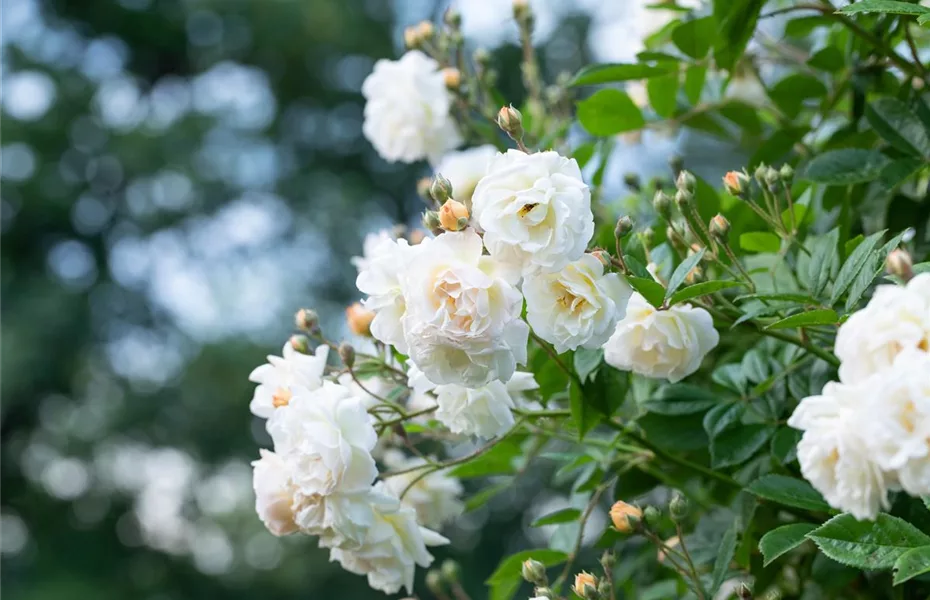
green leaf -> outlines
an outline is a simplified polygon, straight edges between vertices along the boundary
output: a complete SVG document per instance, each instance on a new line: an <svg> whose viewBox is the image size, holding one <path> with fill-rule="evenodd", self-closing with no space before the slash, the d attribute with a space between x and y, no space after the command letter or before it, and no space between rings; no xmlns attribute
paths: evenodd
<svg viewBox="0 0 930 600"><path fill-rule="evenodd" d="M746 411L746 404L739 402L725 404L719 404L715 406L705 414L703 421L703 426L707 434L712 440L721 433L738 423Z"/></svg>
<svg viewBox="0 0 930 600"><path fill-rule="evenodd" d="M807 166L804 176L807 180L828 185L848 185L873 181L878 178L884 168L890 161L886 156L876 150L846 148L848 149L832 150L815 157Z"/></svg>
<svg viewBox="0 0 930 600"><path fill-rule="evenodd" d="M650 278L644 278L628 276L626 281L651 304L657 308L661 306L665 297L665 290L661 284Z"/></svg>
<svg viewBox="0 0 930 600"><path fill-rule="evenodd" d="M930 14L926 13L925 13L918 16L917 23L922 26L927 24L930 23Z"/></svg>
<svg viewBox="0 0 930 600"><path fill-rule="evenodd" d="M668 288L665 293L664 300L668 301L672 295L681 285L694 268L698 264L706 252L706 248L701 248L699 251L685 258L678 266L672 274L669 280Z"/></svg>
<svg viewBox="0 0 930 600"><path fill-rule="evenodd" d="M564 552L546 549L535 549L516 553L505 559L486 582L491 587L490 600L510 600L519 588L522 582L522 563L531 558L540 562L548 568L562 563L568 558Z"/></svg>
<svg viewBox="0 0 930 600"><path fill-rule="evenodd" d="M578 86L646 79L666 75L672 70L677 68L677 65L652 66L639 63L628 64L616 63L600 63L586 66L579 71L569 85Z"/></svg>
<svg viewBox="0 0 930 600"><path fill-rule="evenodd" d="M513 435L498 443L486 452L475 458L452 469L449 474L460 478L482 477L492 475L510 474L515 472L515 459L523 455L522 443L525 439L525 435Z"/></svg>
<svg viewBox="0 0 930 600"><path fill-rule="evenodd" d="M880 249L870 253L858 275L850 287L845 305L846 310L849 311L857 304L859 300L878 275L884 270L884 263L889 253L893 250L898 247L906 232L902 232L883 245Z"/></svg>
<svg viewBox="0 0 930 600"><path fill-rule="evenodd" d="M596 412L585 401L585 396L583 388L577 382L572 381L570 386L569 397L569 406L572 418L578 430L579 439L583 439L587 432L600 423L603 417Z"/></svg>
<svg viewBox="0 0 930 600"><path fill-rule="evenodd" d="M794 118L799 114L803 106L804 101L825 96L828 91L826 87L818 78L808 74L796 73L783 78L769 90L769 96L789 117Z"/></svg>
<svg viewBox="0 0 930 600"><path fill-rule="evenodd" d="M813 540L824 554L833 560L852 567L871 570L891 568L900 557L910 549L930 545L930 538L914 526L899 518L886 514L880 513L875 521L860 521L849 514L838 515L808 534L808 538Z"/></svg>
<svg viewBox="0 0 930 600"><path fill-rule="evenodd" d="M719 291L735 287L740 287L744 285L743 283L734 281L708 281L689 286L681 289L671 295L668 302L670 306L698 297L712 294Z"/></svg>
<svg viewBox="0 0 930 600"><path fill-rule="evenodd" d="M677 106L676 94L677 95L679 75L677 71L667 75L651 78L646 82L646 86L649 102L656 114L664 118L670 118L674 113Z"/></svg>
<svg viewBox="0 0 930 600"><path fill-rule="evenodd" d="M781 475L766 475L752 482L747 488L749 492L761 498L792 507L821 512L826 512L831 509L819 493L805 481Z"/></svg>
<svg viewBox="0 0 930 600"><path fill-rule="evenodd" d="M906 2L893 0L860 0L860 1L845 7L836 12L847 14L870 13L883 13L905 15L923 15L930 14L930 9L914 4Z"/></svg>
<svg viewBox="0 0 930 600"><path fill-rule="evenodd" d="M748 294L739 296L734 299L739 302L758 300L765 301L790 302L808 304L815 304L816 302L812 297L807 295L794 293L780 293L760 294Z"/></svg>
<svg viewBox="0 0 930 600"><path fill-rule="evenodd" d="M833 290L829 304L834 305L853 283L865 265L870 255L881 240L884 235L885 231L883 230L871 235L860 243L852 252L842 266L837 276L833 288Z"/></svg>
<svg viewBox="0 0 930 600"><path fill-rule="evenodd" d="M687 451L708 447L708 438L702 426L702 417L700 413L676 416L664 415L657 413L649 413L637 420L637 424L642 428L646 435L647 439L665 450L676 451Z"/></svg>
<svg viewBox="0 0 930 600"><path fill-rule="evenodd" d="M837 245L839 240L839 229L835 228L827 234L814 241L811 259L808 265L808 279L812 295L819 297L825 289L834 265L839 262L839 257Z"/></svg>
<svg viewBox="0 0 930 600"><path fill-rule="evenodd" d="M498 494L503 491L510 488L512 484L508 481L500 484L490 486L474 494L465 501L465 512L469 512L477 509L485 504Z"/></svg>
<svg viewBox="0 0 930 600"><path fill-rule="evenodd" d="M766 444L773 432L773 428L763 424L749 424L726 430L711 439L710 448L713 468L717 469L741 464L750 458L761 448Z"/></svg>
<svg viewBox="0 0 930 600"><path fill-rule="evenodd" d="M759 548L764 558L763 567L766 567L779 557L807 541L806 535L815 529L816 525L805 523L796 523L782 526L768 532L759 540Z"/></svg>
<svg viewBox="0 0 930 600"><path fill-rule="evenodd" d="M707 72L707 67L699 65L690 65L685 72L684 92L688 100L692 105L696 105L700 100L702 94Z"/></svg>
<svg viewBox="0 0 930 600"><path fill-rule="evenodd" d="M894 568L894 576L893 585L899 585L917 576L930 572L930 545L912 549L905 552L895 561Z"/></svg>
<svg viewBox="0 0 930 600"><path fill-rule="evenodd" d="M907 157L894 160L887 165L882 171L880 177L880 181L886 188L895 188L917 172L924 168L927 162L920 158L914 157Z"/></svg>
<svg viewBox="0 0 930 600"><path fill-rule="evenodd" d="M575 370L580 379L585 382L589 377L600 365L603 359L603 350L599 348L595 349L578 348L574 353L573 360Z"/></svg>
<svg viewBox="0 0 930 600"><path fill-rule="evenodd" d="M813 55L808 61L808 65L814 68L833 73L842 70L846 65L845 57L842 51L835 46L830 45L825 47Z"/></svg>
<svg viewBox="0 0 930 600"><path fill-rule="evenodd" d="M747 44L752 35L756 30L757 19L766 0L714 0L713 7L713 17L716 22L715 49L714 54L716 64L720 69L732 70L744 53Z"/></svg>
<svg viewBox="0 0 930 600"><path fill-rule="evenodd" d="M771 451L772 457L782 464L786 464L791 462L797 457L797 445L800 440L801 432L789 427L780 427L771 440Z"/></svg>
<svg viewBox="0 0 930 600"><path fill-rule="evenodd" d="M899 100L889 97L883 97L868 104L866 111L866 116L869 122L879 135L888 142L903 152L926 157L930 155L930 136L918 117L908 106Z"/></svg>
<svg viewBox="0 0 930 600"><path fill-rule="evenodd" d="M702 388L686 384L675 384L662 387L655 396L643 403L643 408L650 412L667 415L681 415L702 412L715 405L719 401L717 396Z"/></svg>
<svg viewBox="0 0 930 600"><path fill-rule="evenodd" d="M814 326L819 325L830 325L838 323L839 317L837 313L831 309L818 309L792 315L769 325L764 329L772 330Z"/></svg>
<svg viewBox="0 0 930 600"><path fill-rule="evenodd" d="M570 522L577 520L581 515L581 511L574 508L566 508L544 516L538 519L531 524L531 527L539 527L547 525L551 525Z"/></svg>
<svg viewBox="0 0 930 600"><path fill-rule="evenodd" d="M717 551L712 574L710 594L713 595L719 590L729 570L729 565L732 560L736 550L738 529L738 521L734 520L730 527L724 533Z"/></svg>
<svg viewBox="0 0 930 600"><path fill-rule="evenodd" d="M615 89L601 89L590 97L578 103L577 116L583 127L592 135L605 137L628 131L634 131L642 128L645 122L641 111L625 92Z"/></svg>
<svg viewBox="0 0 930 600"><path fill-rule="evenodd" d="M781 240L777 235L769 232L750 232L741 234L739 239L741 248L750 252L769 253L776 253L780 250Z"/></svg>
<svg viewBox="0 0 930 600"><path fill-rule="evenodd" d="M671 35L673 43L685 54L695 59L704 58L710 50L714 35L715 23L711 16L683 22L673 30Z"/></svg>

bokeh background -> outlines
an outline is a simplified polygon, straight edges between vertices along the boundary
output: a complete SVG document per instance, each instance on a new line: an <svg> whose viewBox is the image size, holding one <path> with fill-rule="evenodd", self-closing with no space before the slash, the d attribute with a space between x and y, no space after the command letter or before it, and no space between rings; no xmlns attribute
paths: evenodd
<svg viewBox="0 0 930 600"><path fill-rule="evenodd" d="M416 224L421 207L414 182L429 173L427 165L386 164L362 137L361 83L378 58L399 56L404 26L441 15L447 2L421 0L2 0L2 40L0 214L2 225L2 495L0 525L3 594L14 600L236 598L360 599L384 597L331 563L310 538L270 536L254 514L250 462L268 438L247 407L253 389L246 375L287 339L295 309L306 305L320 312L329 336L339 338L343 308L357 297L350 257L360 252L363 234L397 223ZM473 599L486 597L482 583L502 556L571 532L527 528L533 518L571 503L570 490L547 492L545 473L532 472L487 506L464 516L445 532L454 542L436 556L460 561ZM538 0L536 39L548 79L592 60L629 60L642 48L647 0ZM510 19L510 0L461 0L467 44L492 50L508 100L521 102L516 27ZM695 139L649 135L639 143L616 150L605 177L609 197L624 196L623 173L660 173L675 148L699 171L723 172L728 153L689 151Z"/></svg>

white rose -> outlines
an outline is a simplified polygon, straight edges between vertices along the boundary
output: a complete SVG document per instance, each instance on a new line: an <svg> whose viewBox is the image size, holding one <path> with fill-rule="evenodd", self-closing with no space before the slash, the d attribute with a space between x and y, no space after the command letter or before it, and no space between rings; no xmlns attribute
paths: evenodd
<svg viewBox="0 0 930 600"><path fill-rule="evenodd" d="M552 343L559 354L579 347L594 348L602 346L613 333L618 319L624 316L627 302L632 292L631 288L615 273L604 275L604 265L592 255L586 254L557 273L542 273L529 275L525 278L522 289L527 305L526 319L536 334L546 341Z"/></svg>
<svg viewBox="0 0 930 600"><path fill-rule="evenodd" d="M452 186L454 199L470 207L473 194L478 183L487 173L490 162L497 156L498 150L494 145L484 145L460 151L451 152L443 156L434 170L448 179Z"/></svg>
<svg viewBox="0 0 930 600"><path fill-rule="evenodd" d="M368 494L367 503L372 509L374 518L360 547L349 549L334 546L329 538L321 538L321 546L331 548L330 559L338 562L349 572L367 576L369 585L374 589L390 594L398 592L403 586L411 594L416 565L427 568L433 560L426 547L449 543L447 539L431 530L418 526L414 510L404 505L386 489L383 483L378 483Z"/></svg>
<svg viewBox="0 0 930 600"><path fill-rule="evenodd" d="M437 384L459 384L469 386L479 386L496 379L509 381L518 363L525 364L529 328L520 318L523 297L505 277L492 257L483 256L481 238L472 228L459 232L446 232L415 247L416 253L410 264L404 286L406 309L402 322L410 357L430 381Z"/></svg>
<svg viewBox="0 0 930 600"><path fill-rule="evenodd" d="M890 285L879 285L872 298L866 307L855 313L839 328L834 350L841 363L839 370L840 378L844 383L855 383L891 366L899 353L909 348L930 352L930 272L916 275L906 286Z"/></svg>
<svg viewBox="0 0 930 600"><path fill-rule="evenodd" d="M286 343L283 348L281 357L271 355L267 357L268 363L255 368L249 376L249 380L258 384L250 404L250 411L260 418L270 418L278 407L285 406L300 389L313 390L320 387L327 360L329 347L325 345L319 346L313 355L306 355L294 350L290 343Z"/></svg>
<svg viewBox="0 0 930 600"><path fill-rule="evenodd" d="M464 512L464 505L460 499L464 489L459 480L442 471L434 471L423 477L423 469L413 469L418 466L427 464L423 458L404 456L402 452L395 450L385 454L385 462L391 470L407 472L386 479L385 484L388 490L399 497L407 490L401 501L403 505L408 506L416 512L418 524L436 530Z"/></svg>
<svg viewBox="0 0 930 600"><path fill-rule="evenodd" d="M260 459L252 462L253 470L253 486L256 498L255 507L257 514L270 532L277 536L287 535L298 530L292 505L294 500L295 488L290 480L287 467L282 459L276 453L260 449Z"/></svg>
<svg viewBox="0 0 930 600"><path fill-rule="evenodd" d="M638 293L633 293L627 305L625 317L618 323L616 329L604 346L604 361L616 368L653 378L664 378L674 383L696 371L707 353L719 343L719 335L714 328L712 318L706 310L686 304L678 304L666 310L657 310Z"/></svg>
<svg viewBox="0 0 930 600"><path fill-rule="evenodd" d="M300 493L309 496L355 491L369 487L377 474L375 463L370 453L377 440L376 433L360 399L352 396L343 386L327 381L315 391L303 391L293 397L288 405L275 411L267 426L277 452L288 466L291 479Z"/></svg>
<svg viewBox="0 0 930 600"><path fill-rule="evenodd" d="M526 274L535 270L556 271L582 256L594 232L590 190L583 180L577 162L552 151L529 154L516 150L509 150L493 159L487 175L478 183L472 199L473 217L484 231L484 242L491 255Z"/></svg>
<svg viewBox="0 0 930 600"><path fill-rule="evenodd" d="M372 336L383 343L396 347L402 354L407 352L401 320L405 312L405 303L402 283L413 253L406 240L395 240L388 238L381 238L372 246L370 254L367 247L365 261L357 277L356 287L367 296L363 303L366 308L375 312L370 328Z"/></svg>
<svg viewBox="0 0 930 600"><path fill-rule="evenodd" d="M382 157L389 162L399 161L408 163L428 158L433 162L462 141L450 113L452 98L436 61L417 50L410 50L399 61L381 60L376 62L373 71L363 82L362 93L365 98L363 133Z"/></svg>
<svg viewBox="0 0 930 600"><path fill-rule="evenodd" d="M899 354L890 368L869 378L857 386L868 404L862 424L862 438L867 441L871 458L886 471L894 472L902 488L910 494L916 496L930 494L930 374L930 353L908 349Z"/></svg>
<svg viewBox="0 0 930 600"><path fill-rule="evenodd" d="M803 476L820 492L832 507L848 512L858 519L874 519L880 510L889 508L887 489L893 482L872 458L867 438L862 434L869 415L864 410L867 400L867 389L835 382L829 382L824 388L822 394L803 399L788 421L789 426L805 431L798 445L798 458Z"/></svg>
<svg viewBox="0 0 930 600"><path fill-rule="evenodd" d="M438 407L434 417L454 433L489 438L501 435L511 429L515 423L512 411L518 404L525 405L524 392L539 388L532 374L517 372L506 385L500 381L492 381L485 385L477 388L467 388L456 384L435 386L434 392Z"/></svg>
<svg viewBox="0 0 930 600"><path fill-rule="evenodd" d="M383 229L376 232L366 234L362 244L363 251L361 256L355 256L350 259L351 263L355 266L358 272L365 270L373 259L381 254L380 249L382 244L396 240L396 237L391 229Z"/></svg>

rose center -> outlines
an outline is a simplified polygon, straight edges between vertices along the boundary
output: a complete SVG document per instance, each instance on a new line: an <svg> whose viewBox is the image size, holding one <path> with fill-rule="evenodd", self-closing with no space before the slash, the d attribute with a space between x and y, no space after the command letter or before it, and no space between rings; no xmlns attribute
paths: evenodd
<svg viewBox="0 0 930 600"><path fill-rule="evenodd" d="M292 397L292 392L288 389L279 386L273 395L272 402L274 407L279 408L287 405Z"/></svg>

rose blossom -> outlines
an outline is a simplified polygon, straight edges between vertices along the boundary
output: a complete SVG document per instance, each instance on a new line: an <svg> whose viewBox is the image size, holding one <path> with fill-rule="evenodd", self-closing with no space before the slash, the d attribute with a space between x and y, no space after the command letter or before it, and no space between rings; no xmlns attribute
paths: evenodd
<svg viewBox="0 0 930 600"><path fill-rule="evenodd" d="M269 418L278 407L287 406L293 395L302 390L314 390L321 386L328 355L328 346L322 345L317 348L314 354L308 355L296 351L288 341L283 348L281 357L271 355L267 357L268 363L255 368L249 376L249 380L258 384L250 404L250 411L260 418Z"/></svg>

